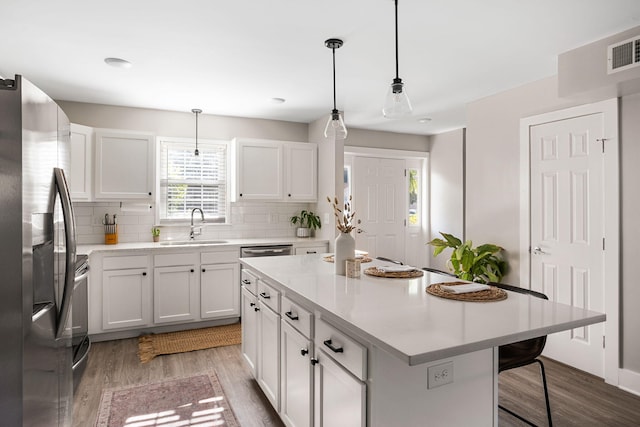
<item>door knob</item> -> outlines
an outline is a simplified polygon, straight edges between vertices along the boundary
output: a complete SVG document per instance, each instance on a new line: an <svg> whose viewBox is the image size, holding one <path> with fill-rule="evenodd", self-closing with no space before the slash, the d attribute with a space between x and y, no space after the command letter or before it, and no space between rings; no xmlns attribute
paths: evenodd
<svg viewBox="0 0 640 427"><path fill-rule="evenodd" d="M547 254L547 253L543 251L540 247L534 247L533 250L533 254L538 255L540 255Z"/></svg>
<svg viewBox="0 0 640 427"><path fill-rule="evenodd" d="M364 230L358 228L356 231L357 234L360 234L364 232Z"/></svg>

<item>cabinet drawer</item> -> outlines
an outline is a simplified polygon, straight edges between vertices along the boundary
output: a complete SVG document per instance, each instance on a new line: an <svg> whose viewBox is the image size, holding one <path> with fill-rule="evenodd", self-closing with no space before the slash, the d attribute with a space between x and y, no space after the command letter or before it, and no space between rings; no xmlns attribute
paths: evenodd
<svg viewBox="0 0 640 427"><path fill-rule="evenodd" d="M154 257L154 267L171 266L176 266L193 265L197 264L197 253L166 253L161 254L156 254Z"/></svg>
<svg viewBox="0 0 640 427"><path fill-rule="evenodd" d="M320 245L318 246L296 247L295 250L295 255L317 254L324 253L328 252L327 247L326 245Z"/></svg>
<svg viewBox="0 0 640 427"><path fill-rule="evenodd" d="M129 255L127 256L122 256L104 257L103 262L103 270L125 269L140 268L148 268L148 257L145 255Z"/></svg>
<svg viewBox="0 0 640 427"><path fill-rule="evenodd" d="M280 314L280 292L267 284L262 280L258 280L258 297L260 301L261 301L270 308L276 313Z"/></svg>
<svg viewBox="0 0 640 427"><path fill-rule="evenodd" d="M311 331L312 319L312 315L310 312L296 304L286 297L282 297L281 306L281 317L287 322L308 338L312 337Z"/></svg>
<svg viewBox="0 0 640 427"><path fill-rule="evenodd" d="M204 264L231 263L237 263L239 256L239 250L233 250L231 251L225 251L205 252L201 253L201 263Z"/></svg>
<svg viewBox="0 0 640 427"><path fill-rule="evenodd" d="M362 345L347 335L321 319L316 318L315 323L315 338L316 346L321 349L362 381L366 380L367 364L367 349Z"/></svg>
<svg viewBox="0 0 640 427"><path fill-rule="evenodd" d="M257 283L258 280L256 276L247 270L243 269L241 271L241 285L245 287L249 291L256 296L258 292Z"/></svg>

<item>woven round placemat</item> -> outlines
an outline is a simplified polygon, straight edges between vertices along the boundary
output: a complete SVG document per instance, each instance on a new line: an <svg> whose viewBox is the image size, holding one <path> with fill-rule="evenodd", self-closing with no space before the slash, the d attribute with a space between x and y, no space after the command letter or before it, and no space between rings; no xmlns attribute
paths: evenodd
<svg viewBox="0 0 640 427"><path fill-rule="evenodd" d="M424 274L422 270L417 270L402 272L386 272L379 270L375 267L370 267L363 270L365 274L372 276L388 278L415 278L420 277Z"/></svg>
<svg viewBox="0 0 640 427"><path fill-rule="evenodd" d="M441 285L452 286L467 284L469 282L446 282L444 283L438 283L429 285L426 289L426 292L432 295L448 299L472 302L493 302L507 299L507 293L503 290L494 286L490 286L491 289L474 292L459 294L448 292L440 288Z"/></svg>
<svg viewBox="0 0 640 427"><path fill-rule="evenodd" d="M333 255L330 255L323 257L323 260L327 262L333 263L334 261L334 257ZM373 260L369 257L365 257L367 256L361 258L357 258L355 259L359 259L361 263L368 263L372 261Z"/></svg>

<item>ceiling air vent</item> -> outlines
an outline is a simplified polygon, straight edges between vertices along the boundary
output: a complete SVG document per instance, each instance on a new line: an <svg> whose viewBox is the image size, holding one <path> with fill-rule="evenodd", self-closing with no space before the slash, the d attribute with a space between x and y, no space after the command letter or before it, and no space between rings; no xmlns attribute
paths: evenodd
<svg viewBox="0 0 640 427"><path fill-rule="evenodd" d="M640 66L640 36L630 39L608 46L608 74Z"/></svg>

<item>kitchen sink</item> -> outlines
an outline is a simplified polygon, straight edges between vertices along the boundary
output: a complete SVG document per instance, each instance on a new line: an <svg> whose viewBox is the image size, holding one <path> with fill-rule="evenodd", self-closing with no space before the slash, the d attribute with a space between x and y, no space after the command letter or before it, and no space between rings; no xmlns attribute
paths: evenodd
<svg viewBox="0 0 640 427"><path fill-rule="evenodd" d="M188 246L203 245L224 244L229 242L225 240L167 240L169 241L164 241L160 243L161 245L172 246Z"/></svg>

